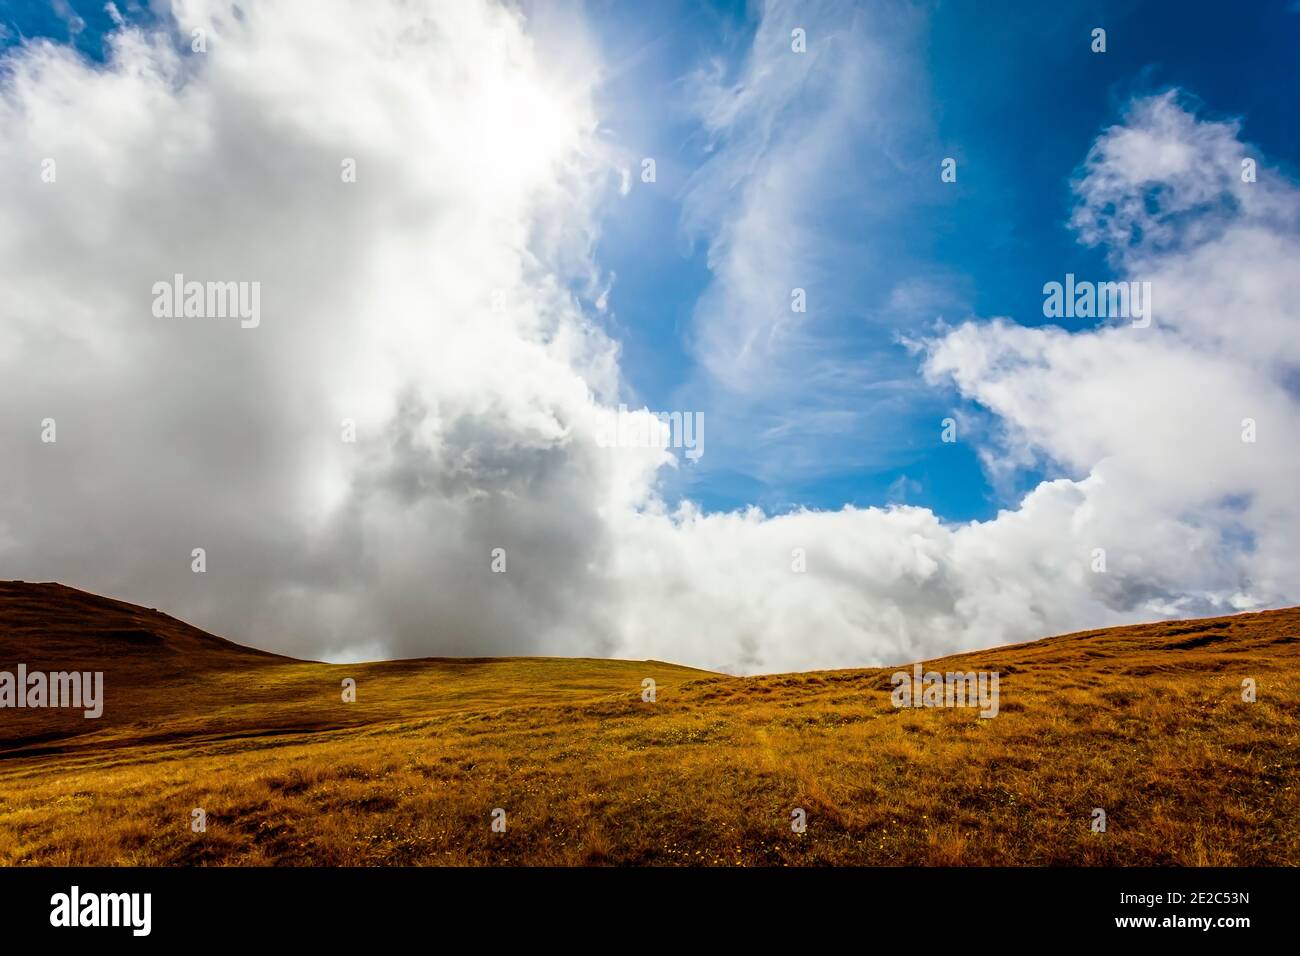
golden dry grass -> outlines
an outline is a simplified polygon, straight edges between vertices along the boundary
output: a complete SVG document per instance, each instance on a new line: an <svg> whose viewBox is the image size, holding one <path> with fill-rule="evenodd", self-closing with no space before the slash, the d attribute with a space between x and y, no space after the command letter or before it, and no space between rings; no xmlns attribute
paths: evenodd
<svg viewBox="0 0 1300 956"><path fill-rule="evenodd" d="M301 663L237 647L151 611L51 585L0 584L0 669L104 669L107 707L99 722L53 711L0 711L0 863L50 865L735 864L1149 864L1300 864L1300 609L1087 632L948 658L932 669L999 671L1001 713L988 721L971 709L895 709L890 702L889 668L736 678L655 662L554 659L432 660L356 665ZM358 680L358 702L341 703L342 678ZM207 832L190 831L192 808L207 811ZM1094 807L1107 810L1107 833L1090 830ZM645 676L658 682L656 703L640 699ZM1242 702L1241 681L1257 681L1258 701ZM491 812L506 810L507 832L492 832ZM807 811L806 832L790 828L794 807Z"/></svg>

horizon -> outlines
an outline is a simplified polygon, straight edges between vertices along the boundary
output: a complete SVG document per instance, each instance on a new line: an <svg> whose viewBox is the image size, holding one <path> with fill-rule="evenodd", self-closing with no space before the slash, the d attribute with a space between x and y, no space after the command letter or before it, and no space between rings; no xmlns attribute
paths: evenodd
<svg viewBox="0 0 1300 956"><path fill-rule="evenodd" d="M137 604L117 596L86 591L55 581L36 582L17 580L0 580L0 584L54 586L161 615L223 642L244 649L279 657L288 662L344 667L352 665L449 661L465 662L520 661L592 661L596 662L661 664L717 676L736 677L776 677L786 675L810 675L837 671L878 670L910 667L942 662L951 658L1004 650L1014 650L1048 639L1085 636L1093 632L1173 623L1191 625L1294 610L1300 610L1300 606L1259 609L1206 618L1156 619L1132 622L1112 628L1087 628L1069 632L1039 635L1026 641L1010 644L1004 643L964 649L956 653L933 658L901 660L863 668L819 668L797 671L780 671L739 674L704 669L683 662L653 658L618 658L571 655L435 656L346 660L330 660L294 657L269 650L254 643L243 643L202 629L163 609Z"/></svg>

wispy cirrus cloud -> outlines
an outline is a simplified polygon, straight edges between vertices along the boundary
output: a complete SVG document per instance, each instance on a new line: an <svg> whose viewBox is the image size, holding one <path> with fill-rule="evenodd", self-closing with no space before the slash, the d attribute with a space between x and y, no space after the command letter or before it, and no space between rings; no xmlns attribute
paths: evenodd
<svg viewBox="0 0 1300 956"><path fill-rule="evenodd" d="M897 434L909 424L905 399L917 389L910 361L894 339L899 324L931 322L899 303L900 263L905 259L889 218L909 186L925 131L919 117L914 49L924 16L908 4L883 4L865 8L848 2L786 3L763 3L751 45L735 65L716 58L697 70L686 86L710 156L690 179L683 198L683 224L688 234L707 243L711 282L695 305L689 350L701 368L695 386L726 431L716 432L720 457L773 483L884 459L903 444ZM765 466L768 455L781 458L781 474Z"/></svg>

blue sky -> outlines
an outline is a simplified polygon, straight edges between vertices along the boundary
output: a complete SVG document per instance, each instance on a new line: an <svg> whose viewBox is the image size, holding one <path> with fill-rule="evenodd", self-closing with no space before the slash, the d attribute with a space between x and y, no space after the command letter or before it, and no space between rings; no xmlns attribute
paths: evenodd
<svg viewBox="0 0 1300 956"><path fill-rule="evenodd" d="M1042 283L1070 271L1099 280L1112 276L1102 251L1082 247L1068 227L1071 177L1102 127L1118 121L1120 107L1134 96L1176 86L1200 98L1209 116L1243 116L1243 136L1276 159L1296 156L1297 84L1294 77L1300 20L1283 2L1251 4L1248 12L1216 3L1091 2L1065 5L1007 2L928 4L912 36L918 81L898 108L917 129L915 150L886 158L863 150L861 165L844 167L842 213L818 222L817 242L847 245L816 293L835 300L839 312L822 318L827 334L843 338L847 348L892 353L891 371L903 375L917 363L863 316L885 306L892 286L913 280L935 285L933 311L897 320L897 328L920 329L940 314L951 323L973 315L1004 315L1024 324L1042 324ZM657 4L654 23L635 22L619 4L600 5L603 43L620 50L653 50L632 60L608 87L623 132L661 160L659 188L634 190L624 210L606 221L600 261L618 274L611 297L628 377L650 408L701 408L723 427L695 376L689 343L693 305L709 281L706 245L683 238L681 196L704 157L702 135L681 109L683 76L709 55L734 63L745 54L755 26L755 11L743 5ZM736 468L719 443L684 477L685 493L711 508L733 508L755 501L768 509L880 504L904 496L952 520L985 518L1045 476L1043 470L1028 469L1009 487L992 488L969 445L945 446L931 439L956 397L919 390L895 413L907 419L907 428L853 425L820 438L825 445L876 447L880 454L832 461L790 480ZM879 182L892 177L906 200L875 212ZM937 165L945 155L959 159L958 183L940 184ZM1091 53L1089 33L1095 25L1107 29L1107 53ZM780 460L789 449L774 441L767 452Z"/></svg>

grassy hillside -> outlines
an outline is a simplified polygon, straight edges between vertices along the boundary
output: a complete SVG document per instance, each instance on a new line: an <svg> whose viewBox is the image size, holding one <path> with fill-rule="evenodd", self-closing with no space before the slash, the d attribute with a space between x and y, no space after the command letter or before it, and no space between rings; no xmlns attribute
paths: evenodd
<svg viewBox="0 0 1300 956"><path fill-rule="evenodd" d="M106 710L97 722L54 710L0 710L0 862L8 864L844 864L1299 864L1300 846L1300 609L1079 633L945 659L932 669L1000 672L1000 715L982 720L974 709L895 709L890 700L892 668L735 678L657 662L551 659L421 660L351 666L298 662L234 645L156 612L53 585L0 584L0 669L104 670ZM206 810L207 832L191 832L191 810ZM1106 810L1107 832L1091 832L1092 809ZM341 701L341 681L357 680L357 702ZM1242 702L1241 681L1256 680L1258 702ZM793 809L807 812L806 832L791 831ZM506 832L490 828L494 808L506 810ZM657 701L640 699L647 676L657 682Z"/></svg>

